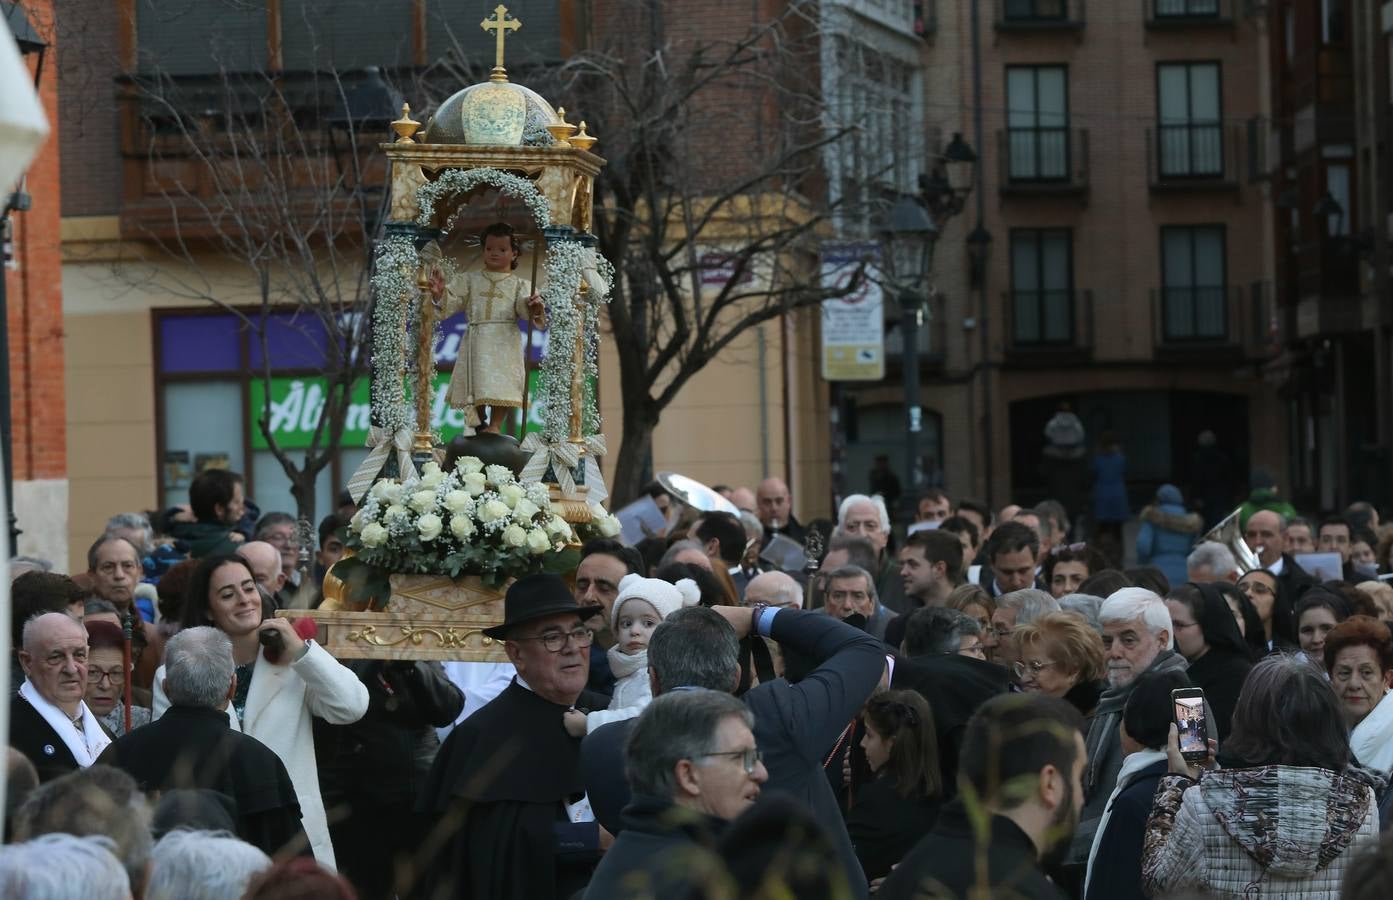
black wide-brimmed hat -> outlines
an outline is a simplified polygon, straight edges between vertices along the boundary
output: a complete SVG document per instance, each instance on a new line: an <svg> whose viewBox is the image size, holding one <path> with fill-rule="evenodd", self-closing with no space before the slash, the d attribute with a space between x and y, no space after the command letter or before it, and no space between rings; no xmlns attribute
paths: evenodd
<svg viewBox="0 0 1393 900"><path fill-rule="evenodd" d="M504 620L501 624L483 630L483 634L497 640L504 640L511 629L528 622L562 613L573 613L583 620L604 610L602 605L578 606L574 596L561 577L553 574L537 573L519 579L506 591Z"/></svg>

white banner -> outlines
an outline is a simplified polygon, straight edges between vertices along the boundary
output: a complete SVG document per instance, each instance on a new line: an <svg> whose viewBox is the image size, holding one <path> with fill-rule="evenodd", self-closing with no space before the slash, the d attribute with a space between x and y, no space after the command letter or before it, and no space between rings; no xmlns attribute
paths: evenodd
<svg viewBox="0 0 1393 900"><path fill-rule="evenodd" d="M824 301L822 305L822 377L828 381L877 381L885 378L883 291L867 268L857 289L839 298ZM873 268L880 259L880 246L875 243L827 243L822 246L821 280L824 288L844 287L856 273L862 260Z"/></svg>

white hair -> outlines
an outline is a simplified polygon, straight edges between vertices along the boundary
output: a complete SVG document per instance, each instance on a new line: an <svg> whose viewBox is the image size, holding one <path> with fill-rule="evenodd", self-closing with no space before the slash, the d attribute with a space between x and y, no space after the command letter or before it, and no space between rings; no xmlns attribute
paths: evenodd
<svg viewBox="0 0 1393 900"><path fill-rule="evenodd" d="M251 879L271 865L271 860L263 851L227 833L178 829L167 833L154 847L148 881L144 893L145 900L234 900L243 896Z"/></svg>
<svg viewBox="0 0 1393 900"><path fill-rule="evenodd" d="M1101 632L1101 624L1099 613L1104 598L1093 595L1078 593L1072 593L1059 598L1059 604L1062 611L1074 612L1084 617L1093 629Z"/></svg>
<svg viewBox="0 0 1393 900"><path fill-rule="evenodd" d="M1016 610L1015 626L1028 625L1045 614L1060 611L1060 604L1054 597L1045 591L1034 588L1027 588L1005 594L997 599L997 606Z"/></svg>
<svg viewBox="0 0 1393 900"><path fill-rule="evenodd" d="M102 836L77 836L65 833L47 833L25 842L0 846L0 896L30 900L130 900L131 894L127 873L113 851L114 845L110 839Z"/></svg>
<svg viewBox="0 0 1393 900"><path fill-rule="evenodd" d="M803 607L804 594L802 586L792 577L781 571L772 571L758 574L747 583L745 590L747 597L751 588L757 586L756 591L760 588L767 590L770 600L774 603L799 609Z"/></svg>
<svg viewBox="0 0 1393 900"><path fill-rule="evenodd" d="M1142 622L1154 637L1164 630L1168 636L1166 649L1173 649L1174 631L1171 616L1163 600L1152 591L1137 587L1126 587L1118 590L1105 599L1099 611L1100 624Z"/></svg>
<svg viewBox="0 0 1393 900"><path fill-rule="evenodd" d="M231 640L219 629L208 626L185 628L171 638L165 648L165 688L170 702L177 705L203 708L220 709L226 699L235 670Z"/></svg>
<svg viewBox="0 0 1393 900"><path fill-rule="evenodd" d="M888 534L891 529L889 514L883 498L879 495L851 494L842 501L838 509L838 530L843 528L850 508L857 503L868 503L874 506L879 516L882 531Z"/></svg>
<svg viewBox="0 0 1393 900"><path fill-rule="evenodd" d="M1186 560L1187 570L1194 571L1208 567L1215 578L1226 578L1237 570L1238 566L1232 552L1223 544L1213 541L1206 541L1199 544L1189 555Z"/></svg>

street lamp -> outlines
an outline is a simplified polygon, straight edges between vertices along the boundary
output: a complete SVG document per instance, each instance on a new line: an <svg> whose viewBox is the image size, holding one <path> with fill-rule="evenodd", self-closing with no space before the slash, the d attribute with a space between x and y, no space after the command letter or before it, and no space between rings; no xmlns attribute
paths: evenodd
<svg viewBox="0 0 1393 900"><path fill-rule="evenodd" d="M898 301L901 315L902 361L906 415L906 496L912 508L916 503L921 471L919 460L918 440L922 427L922 409L920 403L920 378L918 356L918 336L931 290L933 252L939 229L921 200L902 194L894 204L881 232L885 248L883 272Z"/></svg>

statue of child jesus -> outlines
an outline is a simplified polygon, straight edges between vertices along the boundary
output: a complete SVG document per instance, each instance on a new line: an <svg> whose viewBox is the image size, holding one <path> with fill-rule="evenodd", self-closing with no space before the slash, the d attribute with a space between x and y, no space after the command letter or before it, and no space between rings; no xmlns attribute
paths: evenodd
<svg viewBox="0 0 1393 900"><path fill-rule="evenodd" d="M484 408L522 407L526 380L525 356L516 322L529 318L536 327L545 327L544 304L530 282L514 274L521 251L513 227L500 221L485 228L481 234L484 269L455 275L447 284L439 269L432 270L430 283L432 297L444 318L463 309L469 321L453 371L446 402L452 407L465 410L469 427L477 427L485 420ZM499 416L488 416L490 422L498 422Z"/></svg>

